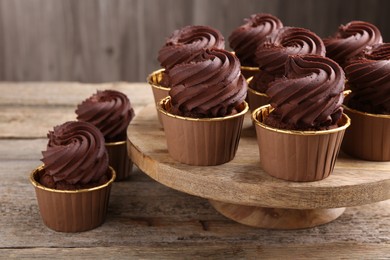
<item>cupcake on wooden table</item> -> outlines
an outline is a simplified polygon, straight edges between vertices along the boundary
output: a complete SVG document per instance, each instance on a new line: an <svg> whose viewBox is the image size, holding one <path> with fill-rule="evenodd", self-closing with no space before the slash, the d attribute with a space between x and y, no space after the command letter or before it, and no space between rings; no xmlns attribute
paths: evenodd
<svg viewBox="0 0 390 260"><path fill-rule="evenodd" d="M364 50L360 58L351 61L345 69L346 74L352 93L346 98L345 105L345 110L352 121L351 127L347 130L343 144L343 150L349 154L362 159L377 161L390 161L390 43L384 43L375 45Z"/></svg>
<svg viewBox="0 0 390 260"><path fill-rule="evenodd" d="M134 111L128 98L125 94L114 90L106 90L102 91L98 91L78 105L76 110L77 118L80 121L88 122L94 125L103 133L105 140L105 144L108 152L110 163L117 173L117 179L118 181L127 179L131 173L133 164L129 158L127 153L126 136L127 128L134 116Z"/></svg>
<svg viewBox="0 0 390 260"><path fill-rule="evenodd" d="M340 26L334 36L323 39L324 43L326 47L327 57L328 57L334 60L341 66L344 68L348 63L348 61L354 58L364 50L368 46L374 45L382 42L382 38L381 33L378 28L374 25L370 23L362 21L352 21L347 24Z"/></svg>
<svg viewBox="0 0 390 260"><path fill-rule="evenodd" d="M191 165L218 165L232 160L234 156L238 146L243 120L248 107L245 101L247 84L240 71L240 63L236 56L229 52L219 49L204 50L190 62L178 64L168 71L171 84L170 96L160 102L158 110L163 121L169 154L174 159L180 162Z"/></svg>
<svg viewBox="0 0 390 260"><path fill-rule="evenodd" d="M270 99L271 105L266 105L255 110L252 115L255 124L260 154L261 165L268 174L281 179L293 181L314 181L326 178L333 170L345 129L349 126L349 118L342 113L343 94L345 77L341 67L335 62L327 58L317 55L297 55L288 57L286 64L286 75L272 82L266 92Z"/></svg>
<svg viewBox="0 0 390 260"><path fill-rule="evenodd" d="M268 97L265 93L267 90L270 83L276 79L282 77L286 74L285 65L289 55L298 55L313 54L323 56L325 56L325 47L320 37L307 29L295 27L284 27L268 37L266 41L256 49L256 61L259 66L260 70L254 77L249 84L248 93L249 104L251 111L261 106L269 103Z"/></svg>
<svg viewBox="0 0 390 260"><path fill-rule="evenodd" d="M31 176L31 182L35 187L38 203L43 221L50 228L57 231L66 232L78 232L92 229L102 224L106 214L110 192L111 184L115 178L115 171L108 166L108 155L104 143L104 138L102 134L96 127L89 123L72 121L74 122L67 122L62 125L54 127L54 131L49 131L48 136L49 139L46 151L42 151L44 165L34 170Z"/></svg>
<svg viewBox="0 0 390 260"><path fill-rule="evenodd" d="M251 15L248 19L244 19L245 23L234 30L229 37L229 42L230 46L235 53L235 54L239 59L242 67L241 68L243 74L245 78L249 78L257 73L259 69L257 65L255 54L257 47L263 43L269 35L273 34L276 31L283 27L282 22L276 17L269 14L260 13Z"/></svg>

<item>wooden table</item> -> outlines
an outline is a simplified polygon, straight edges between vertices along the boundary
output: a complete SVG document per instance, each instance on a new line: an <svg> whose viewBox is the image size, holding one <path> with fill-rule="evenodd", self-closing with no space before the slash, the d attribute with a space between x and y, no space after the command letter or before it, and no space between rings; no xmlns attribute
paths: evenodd
<svg viewBox="0 0 390 260"><path fill-rule="evenodd" d="M54 126L75 118L74 111L78 103L99 89L114 89L127 93L136 111L153 102L151 91L146 83L118 83L96 84L62 83L0 83L0 258L78 257L97 258L110 257L114 259L134 257L141 258L247 258L263 257L268 258L333 258L337 257L354 259L359 258L376 259L390 257L390 200L363 206L348 208L344 214L332 223L310 229L287 231L266 230L249 227L236 223L222 216L214 210L207 200L185 194L166 187L154 181L140 171L135 169L130 181L114 183L106 221L102 226L91 231L73 234L57 233L47 228L41 221L33 187L30 183L28 177L31 171L40 164L41 152L47 146L46 133Z"/></svg>

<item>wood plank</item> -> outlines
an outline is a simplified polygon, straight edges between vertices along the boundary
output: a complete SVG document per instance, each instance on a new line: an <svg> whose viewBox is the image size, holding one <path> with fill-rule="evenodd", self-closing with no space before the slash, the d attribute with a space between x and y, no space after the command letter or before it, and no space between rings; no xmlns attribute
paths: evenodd
<svg viewBox="0 0 390 260"><path fill-rule="evenodd" d="M248 245L244 243L236 243L234 244L211 245L213 244L199 246L187 245L180 247L170 244L160 244L153 246L117 246L108 248L104 247L82 248L39 248L7 249L0 249L0 254L6 258L26 258L33 259L52 258L54 254L57 259L66 259L83 256L83 259L98 259L103 257L113 259L127 259L131 258L154 259L181 259L185 258L198 259L217 259L221 258L226 259L256 259L260 258L265 259L283 258L292 259L329 259L330 253L332 258L353 259L385 259L390 253L390 245L383 246L373 245L358 245L342 243L338 244L333 243L308 246L298 244L285 247L276 246L268 247L261 245Z"/></svg>
<svg viewBox="0 0 390 260"><path fill-rule="evenodd" d="M175 191L149 179L139 171L135 172L131 181L115 183L112 190L107 219L104 225L92 231L74 234L66 234L54 232L45 227L40 218L32 185L28 182L28 174L40 162L34 160L30 161L18 161L2 162L0 168L0 177L3 181L0 186L1 202L0 211L2 235L0 239L1 248L24 247L76 247L134 245L152 245L156 243L176 243L180 245L184 243L203 244L220 242L233 243L240 241L250 244L277 245L287 245L296 243L310 245L332 242L346 242L362 244L368 243L377 244L389 243L390 201L350 208L338 219L332 223L311 229L288 231L274 231L257 229L238 224L225 218L217 213L206 200Z"/></svg>
<svg viewBox="0 0 390 260"><path fill-rule="evenodd" d="M159 67L157 56L158 51L172 31L189 24L200 24L212 26L220 30L227 39L233 29L242 24L243 19L254 13L261 12L268 12L280 17L285 25L309 28L321 36L327 36L333 33L340 24L355 19L365 20L375 23L382 32L385 42L390 40L390 24L387 17L390 2L379 0L363 1L347 0L343 1L335 0L324 1L320 0L293 0L287 1L277 0L271 1L248 0L244 3L232 0L190 0L186 1L176 0L86 0L82 1L66 0L59 1L43 0L28 1L20 0L0 0L0 80L17 81L64 80L90 82L125 81L144 81L147 74Z"/></svg>
<svg viewBox="0 0 390 260"><path fill-rule="evenodd" d="M329 224L310 229L287 231L275 231L252 228L233 222L218 214L206 200L173 190L154 181L137 169L133 174L130 181L114 183L106 222L100 227L88 232L73 234L57 233L45 227L40 218L33 188L28 179L29 173L39 164L40 152L44 140L18 140L14 146L9 145L12 140L0 140L0 195L0 231L0 248L38 248L58 247L62 248L73 247L87 248L92 247L115 247L119 246L130 247L142 246L164 250L168 244L178 248L192 246L195 252L210 244L222 247L236 244L247 245L249 249L260 245L265 249L275 247L294 247L299 244L303 253L305 247L310 248L332 244L335 249L340 242L339 249L357 246L357 250L368 246L367 252L373 252L374 248L369 249L369 245L378 245L378 253L383 253L389 243L390 224L390 200L358 207L351 207L337 220ZM21 153L19 147L24 147L25 151ZM166 252L174 256L176 252Z"/></svg>
<svg viewBox="0 0 390 260"><path fill-rule="evenodd" d="M384 258L389 255L390 235L390 200L358 207L351 207L337 220L329 224L309 229L288 231L262 230L241 225L226 218L216 212L207 200L179 192L157 183L139 170L135 170L129 181L114 183L106 222L100 227L91 231L74 234L57 233L45 227L40 217L33 188L28 179L30 173L36 166L40 165L41 151L46 145L46 132L56 123L73 117L76 104L94 92L96 88L104 89L108 86L123 90L130 98L134 97L137 113L145 104L152 103L153 97L147 84L136 84L120 83L99 85L74 83L29 83L25 84L0 83L0 90L4 93L0 98L0 188L0 258L49 258L56 254L59 258L74 257L99 258L103 257L120 258L164 258L168 259L188 257L231 258L279 257L314 258L327 258L331 257L358 258L362 256L373 259ZM356 163L355 169L363 166Z"/></svg>
<svg viewBox="0 0 390 260"><path fill-rule="evenodd" d="M2 93L0 96L0 113L3 109L3 107L26 106L72 106L77 107L75 106L98 90L112 89L115 90L120 91L126 94L134 107L142 106L153 102L153 97L150 85L146 83L127 83L123 82L94 84L86 84L74 82L26 82L22 83L4 82L0 82L0 92Z"/></svg>
<svg viewBox="0 0 390 260"><path fill-rule="evenodd" d="M0 97L0 138L42 138L46 137L47 132L55 126L70 120L76 120L76 115L74 112L78 104L98 90L112 89L120 91L126 94L129 98L137 114L144 105L154 101L150 86L146 83L117 83L95 84L65 83L26 83L22 84L14 83L0 83L0 90L2 94Z"/></svg>

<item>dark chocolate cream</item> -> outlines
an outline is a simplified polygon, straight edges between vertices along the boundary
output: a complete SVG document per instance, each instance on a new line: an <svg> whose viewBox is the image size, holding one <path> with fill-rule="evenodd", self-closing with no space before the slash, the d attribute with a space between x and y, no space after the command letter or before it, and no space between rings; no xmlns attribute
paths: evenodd
<svg viewBox="0 0 390 260"><path fill-rule="evenodd" d="M276 17L269 14L260 13L251 15L248 19L244 19L245 23L234 30L229 37L229 41L230 47L234 50L236 55L240 61L243 66L257 66L255 58L255 54L257 47L265 41L267 36L273 33L279 29L283 27L282 22Z"/></svg>
<svg viewBox="0 0 390 260"><path fill-rule="evenodd" d="M182 116L197 118L223 117L236 112L235 108L245 100L247 88L247 84L240 71L240 63L237 57L233 54L227 51L220 49L213 49L204 51L193 61L176 65L168 72L172 83L170 93L172 106L171 113Z"/></svg>
<svg viewBox="0 0 390 260"><path fill-rule="evenodd" d="M265 123L271 126L282 129L299 130L323 130L337 127L337 123L342 114L343 93L345 78L342 68L335 62L328 58L317 55L296 55L289 57L286 63L286 76L275 80L270 84L266 93L270 98L271 105L274 109L270 115L266 118Z"/></svg>

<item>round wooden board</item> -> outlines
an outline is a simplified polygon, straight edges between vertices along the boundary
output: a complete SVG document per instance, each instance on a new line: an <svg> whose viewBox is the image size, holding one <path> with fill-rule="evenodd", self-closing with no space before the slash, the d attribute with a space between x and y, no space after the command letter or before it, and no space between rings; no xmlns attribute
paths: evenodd
<svg viewBox="0 0 390 260"><path fill-rule="evenodd" d="M158 122L155 105L151 104L140 111L128 128L128 145L129 155L135 164L144 172L157 181L171 188L215 201L238 205L293 209L321 209L340 208L350 206L361 205L390 199L390 162L372 162L354 159L342 153L339 156L333 173L325 180L314 182L289 182L277 179L266 174L260 166L258 149L255 132L248 114L245 119L239 147L235 158L230 162L222 165L206 167L184 165L173 160L168 154L164 132ZM332 213L335 219L337 214Z"/></svg>

